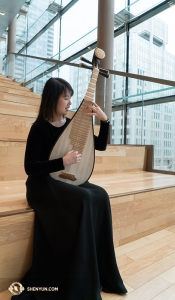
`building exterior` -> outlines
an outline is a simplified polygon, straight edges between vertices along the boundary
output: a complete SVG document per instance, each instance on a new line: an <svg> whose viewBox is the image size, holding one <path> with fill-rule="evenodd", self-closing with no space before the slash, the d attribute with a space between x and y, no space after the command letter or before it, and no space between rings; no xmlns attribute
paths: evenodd
<svg viewBox="0 0 175 300"><path fill-rule="evenodd" d="M129 98L125 97L125 92L124 79L116 77L113 81L113 97L116 103L122 103L123 99L132 102L142 101L142 106L135 108L129 108L127 118L127 144L154 144L154 160L155 168L169 170L175 170L175 118L173 117L175 113L175 103L173 102L151 105L144 105L144 100L163 97L171 95L175 95L175 89L165 90L169 87L158 84L134 79L129 79L129 87L128 92ZM144 75L172 80L175 80L175 57L166 51L166 44L168 40L168 29L166 24L159 18L155 17L144 22L130 31L130 59L129 72ZM117 144L123 143L123 111L113 112L112 121L112 143ZM114 48L115 56L114 66L122 70L124 63L124 59L121 53L125 43L124 36L119 36L116 40Z"/></svg>
<svg viewBox="0 0 175 300"><path fill-rule="evenodd" d="M56 12L50 8L49 10L50 1L45 1L39 0L37 1L30 1L30 3L25 5L24 8L26 11L26 15L18 15L17 20L17 26L16 30L17 34L16 41L16 52L20 51L26 43L32 39L37 32L38 32L52 19ZM26 49L21 52L25 54L44 57L52 57L54 48L54 24L46 31L33 43ZM15 79L22 82L26 81L31 80L31 76L33 77L42 71L45 67L41 60L39 68L38 66L38 61L31 59L27 59L19 56L16 58L15 71ZM36 93L41 93L43 89L43 77L35 82L33 87ZM47 80L50 76L49 74L44 80ZM49 68L49 63L47 67Z"/></svg>

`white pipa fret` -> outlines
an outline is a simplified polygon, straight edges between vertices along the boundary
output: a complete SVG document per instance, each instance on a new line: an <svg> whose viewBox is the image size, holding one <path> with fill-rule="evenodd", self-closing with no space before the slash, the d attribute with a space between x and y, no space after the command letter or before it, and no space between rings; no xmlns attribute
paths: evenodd
<svg viewBox="0 0 175 300"><path fill-rule="evenodd" d="M91 79L86 93L84 97L84 100L89 101L94 101L94 97L96 85L97 80L99 72L99 69L95 68L94 67Z"/></svg>
<svg viewBox="0 0 175 300"><path fill-rule="evenodd" d="M70 136L69 137L73 146L73 149L78 151L80 154L83 151L87 136L87 129L90 128L91 124L89 121L89 116L87 116L84 112L85 106L87 105L84 101L81 106L81 109L77 112L76 117L76 118L72 120L73 124L72 128L70 132ZM95 68L94 68L90 82L84 98L85 101L94 101L94 97L96 85L97 80L99 72L99 69Z"/></svg>

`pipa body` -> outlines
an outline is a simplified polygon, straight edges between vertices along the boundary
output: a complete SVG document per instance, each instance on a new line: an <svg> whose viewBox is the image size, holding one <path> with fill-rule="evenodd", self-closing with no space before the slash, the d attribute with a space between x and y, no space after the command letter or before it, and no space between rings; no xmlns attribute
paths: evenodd
<svg viewBox="0 0 175 300"><path fill-rule="evenodd" d="M83 100L80 105L77 111L55 144L51 152L49 159L51 160L57 158L63 157L68 152L72 150L77 151L82 154L82 158L78 163L67 165L64 170L55 172L50 174L54 179L75 185L80 185L87 181L90 177L93 171L94 165L95 156L94 141L94 135L92 117L88 116L85 107L92 104L87 102L94 101L94 99L96 84L99 72L99 68L93 68L92 76L86 93Z"/></svg>

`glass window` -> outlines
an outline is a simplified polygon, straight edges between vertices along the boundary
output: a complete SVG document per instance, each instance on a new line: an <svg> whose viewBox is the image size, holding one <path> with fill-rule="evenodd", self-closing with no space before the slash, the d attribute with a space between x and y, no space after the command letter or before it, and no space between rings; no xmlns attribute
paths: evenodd
<svg viewBox="0 0 175 300"><path fill-rule="evenodd" d="M83 48L97 38L97 33L96 29L97 25L98 7L98 0L92 0L88 1L84 0L80 0L68 11L62 16L61 33L61 48L62 52L61 55L61 59L63 59L70 56L74 53ZM67 54L63 53L64 48ZM65 49L68 47L70 49Z"/></svg>
<svg viewBox="0 0 175 300"><path fill-rule="evenodd" d="M131 144L154 144L154 167L155 169L175 171L175 118L172 117L175 115L175 102L169 102L156 105L144 106L142 110L139 108L130 108L131 115L129 128L130 128L128 137ZM155 107L160 109L160 113L155 112ZM169 115L165 114L165 109L171 112ZM141 120L137 117L141 112ZM144 111L147 112L145 117ZM161 121L157 121L158 118ZM146 124L146 128L144 127ZM164 129L162 132L162 128Z"/></svg>
<svg viewBox="0 0 175 300"><path fill-rule="evenodd" d="M129 8L131 13L135 16L136 16L150 9L158 4L162 2L163 2L165 1L155 0L146 0L148 1L142 0L131 0L130 2L130 6Z"/></svg>

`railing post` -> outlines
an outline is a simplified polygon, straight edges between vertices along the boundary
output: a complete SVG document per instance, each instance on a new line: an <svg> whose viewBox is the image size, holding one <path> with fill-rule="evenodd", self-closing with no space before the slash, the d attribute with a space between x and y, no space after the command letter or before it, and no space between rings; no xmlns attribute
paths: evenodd
<svg viewBox="0 0 175 300"><path fill-rule="evenodd" d="M15 17L12 21L9 27L8 32L8 38L7 55L7 69L6 67L7 72L7 76L13 79L15 78L15 56L14 54L10 54L10 52L16 52L16 22L17 18L15 15Z"/></svg>

